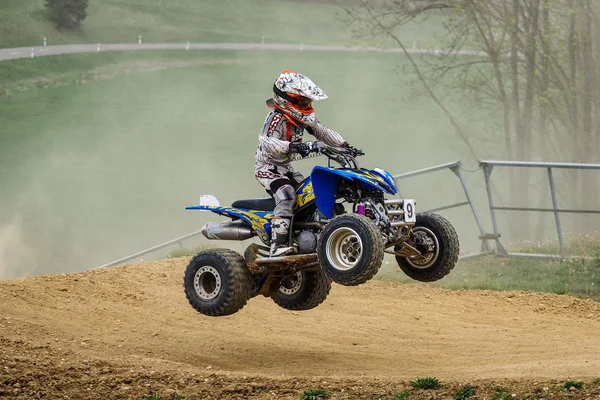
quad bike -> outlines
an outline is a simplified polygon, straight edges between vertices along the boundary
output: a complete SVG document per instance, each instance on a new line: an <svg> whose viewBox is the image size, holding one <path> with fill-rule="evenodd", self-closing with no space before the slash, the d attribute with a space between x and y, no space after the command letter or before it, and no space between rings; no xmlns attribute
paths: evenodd
<svg viewBox="0 0 600 400"><path fill-rule="evenodd" d="M206 224L201 231L208 239L241 241L258 237L263 244L251 243L243 255L228 249L210 249L198 253L187 266L184 278L184 289L189 302L198 312L210 316L230 315L240 310L250 298L260 294L272 298L277 305L290 310L308 310L316 307L324 301L329 293L332 281L347 286L363 284L376 274L383 261L384 253L394 254L399 268L412 279L427 282L439 280L454 268L459 252L459 239L453 227L443 216L432 213L416 213L415 199L385 199L386 194L395 195L398 191L391 173L378 168L370 170L359 167L355 157L365 154L355 148L339 148L322 145L319 153L329 158L328 167L316 166L296 190L296 202L289 232L289 245L297 249L295 254L276 257L269 257L271 226L275 204L272 197L236 201L229 207L222 207L213 195L201 195L199 204L185 209L210 211L231 218L228 222ZM332 161L340 165L334 167Z"/></svg>

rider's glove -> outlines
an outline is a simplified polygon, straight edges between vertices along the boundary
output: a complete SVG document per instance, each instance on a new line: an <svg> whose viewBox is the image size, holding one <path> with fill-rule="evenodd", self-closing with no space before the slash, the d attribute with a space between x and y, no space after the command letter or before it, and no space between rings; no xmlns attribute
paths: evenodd
<svg viewBox="0 0 600 400"><path fill-rule="evenodd" d="M290 151L293 153L297 153L304 157L308 156L312 152L318 152L323 146L323 142L314 142L296 143L292 142L289 146Z"/></svg>
<svg viewBox="0 0 600 400"><path fill-rule="evenodd" d="M316 141L312 143L312 152L319 152L324 148L326 147L324 143L321 141Z"/></svg>
<svg viewBox="0 0 600 400"><path fill-rule="evenodd" d="M363 155L364 153L359 149L351 145L347 142L342 143L342 147L348 149L354 155Z"/></svg>
<svg viewBox="0 0 600 400"><path fill-rule="evenodd" d="M297 153L301 155L303 157L307 156L311 151L311 143L301 143L303 142L297 143L291 142L289 145L289 150L293 153Z"/></svg>

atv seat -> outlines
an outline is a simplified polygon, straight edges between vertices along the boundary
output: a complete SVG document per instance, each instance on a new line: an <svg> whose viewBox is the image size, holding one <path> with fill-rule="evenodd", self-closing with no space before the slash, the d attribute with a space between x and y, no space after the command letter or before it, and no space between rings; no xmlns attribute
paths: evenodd
<svg viewBox="0 0 600 400"><path fill-rule="evenodd" d="M270 211L274 210L275 206L275 200L271 197L264 197L266 198L261 198L242 200L238 200L232 203L232 207L237 208L249 209L253 210L266 211Z"/></svg>

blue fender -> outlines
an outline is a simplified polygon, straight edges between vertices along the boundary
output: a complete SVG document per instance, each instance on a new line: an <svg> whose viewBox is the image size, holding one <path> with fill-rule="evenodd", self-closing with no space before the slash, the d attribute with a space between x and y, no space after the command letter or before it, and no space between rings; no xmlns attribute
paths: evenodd
<svg viewBox="0 0 600 400"><path fill-rule="evenodd" d="M320 166L315 166L311 172L311 176L317 207L322 214L328 218L332 217L336 191L340 180L349 180L358 182L366 189L382 191L391 194L397 194L397 189L394 183L381 173L375 173L369 170L363 169L337 169Z"/></svg>

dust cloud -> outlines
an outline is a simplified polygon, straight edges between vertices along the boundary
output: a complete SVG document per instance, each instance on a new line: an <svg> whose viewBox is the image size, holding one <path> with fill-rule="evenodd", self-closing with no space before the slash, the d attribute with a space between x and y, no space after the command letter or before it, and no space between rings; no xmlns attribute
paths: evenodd
<svg viewBox="0 0 600 400"><path fill-rule="evenodd" d="M24 240L21 218L18 216L7 224L0 226L0 280L9 279L16 275L25 276L32 273L35 270L34 263L38 261L34 250L27 245ZM15 271L13 266L19 266L19 270Z"/></svg>

